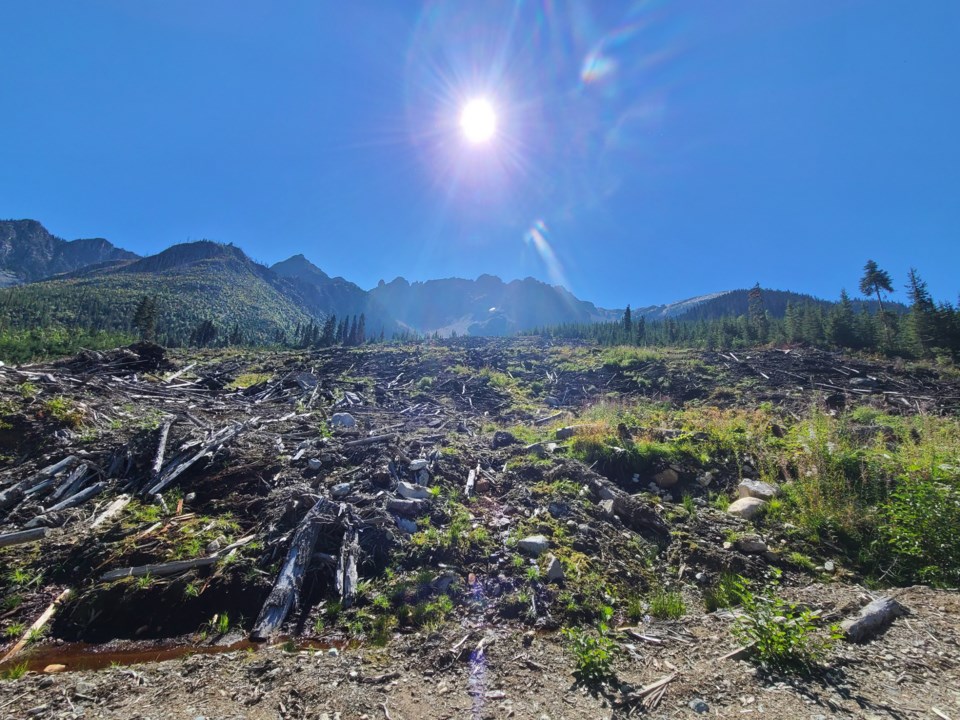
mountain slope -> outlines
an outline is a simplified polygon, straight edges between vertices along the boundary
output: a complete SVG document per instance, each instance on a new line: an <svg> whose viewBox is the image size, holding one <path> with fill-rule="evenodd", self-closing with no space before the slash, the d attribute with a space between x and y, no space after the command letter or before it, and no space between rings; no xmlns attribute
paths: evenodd
<svg viewBox="0 0 960 720"><path fill-rule="evenodd" d="M4 309L4 315L13 327L26 328L52 325L91 327L113 330L130 330L136 306L144 296L156 296L158 303L158 339L169 344L183 344L201 321L211 320L222 335L237 326L246 342L263 343L272 342L280 331L290 338L296 326L314 320L294 287L268 269L253 262L239 248L206 241L173 246L155 256L73 272L68 275L11 289L0 290L0 304Z"/></svg>
<svg viewBox="0 0 960 720"><path fill-rule="evenodd" d="M366 291L341 277L332 278L300 254L271 266L270 270L290 283L296 288L308 312L318 316L335 315L340 318L364 314L368 335L379 336L381 329L388 337L402 328L391 315Z"/></svg>
<svg viewBox="0 0 960 720"><path fill-rule="evenodd" d="M487 335L508 335L520 330L564 322L591 322L614 319L619 316L614 312L603 310L590 303L578 299L564 288L548 285L532 278L504 283L499 277L483 274L475 280L455 278L410 283L401 277L387 283L382 282L370 292L371 296L404 325L424 333Z"/></svg>
<svg viewBox="0 0 960 720"><path fill-rule="evenodd" d="M136 259L138 255L116 247L106 240L101 238L66 241L51 234L36 220L0 220L0 287L35 281L57 274L76 270L88 266L106 262Z"/></svg>

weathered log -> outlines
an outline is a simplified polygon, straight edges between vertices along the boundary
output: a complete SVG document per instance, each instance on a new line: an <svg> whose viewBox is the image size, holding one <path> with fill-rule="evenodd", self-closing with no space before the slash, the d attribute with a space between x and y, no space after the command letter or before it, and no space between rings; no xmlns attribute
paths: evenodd
<svg viewBox="0 0 960 720"><path fill-rule="evenodd" d="M52 506L46 510L46 513L51 513L77 506L83 503L102 492L108 483L105 482L99 482L75 494Z"/></svg>
<svg viewBox="0 0 960 720"><path fill-rule="evenodd" d="M122 511L129 503L132 498L128 495L124 494L119 496L113 501L108 506L105 510L92 521L90 526L93 530L114 517Z"/></svg>
<svg viewBox="0 0 960 720"><path fill-rule="evenodd" d="M158 446L155 458L151 468L150 481L152 483L156 482L162 468L164 459L169 432L173 422L172 418L164 423L160 430L158 441Z"/></svg>
<svg viewBox="0 0 960 720"><path fill-rule="evenodd" d="M322 527L336 521L330 517L339 518L343 508L326 498L320 498L308 512L294 534L288 554L271 591L263 605L251 635L251 639L258 641L268 640L280 627L291 610L296 606L304 574L312 558L315 545Z"/></svg>
<svg viewBox="0 0 960 720"><path fill-rule="evenodd" d="M46 534L48 529L44 527L31 529L0 535L0 548L31 542L42 539Z"/></svg>
<svg viewBox="0 0 960 720"><path fill-rule="evenodd" d="M538 426L549 422L557 419L565 415L565 411L561 411L545 417L534 420L534 425Z"/></svg>
<svg viewBox="0 0 960 720"><path fill-rule="evenodd" d="M358 533L355 527L349 526L345 532L341 548L340 560L338 565L336 582L337 588L340 594L342 607L347 608L351 606L355 598L358 578L357 563L357 557L359 553Z"/></svg>
<svg viewBox="0 0 960 720"><path fill-rule="evenodd" d="M477 468L469 470L467 481L466 480L465 493L466 497L472 496L480 469L480 465L478 462Z"/></svg>
<svg viewBox="0 0 960 720"><path fill-rule="evenodd" d="M592 475L588 477L587 482L592 491L603 500L613 500L613 512L623 521L624 525L638 533L649 531L661 537L667 537L669 533L669 527L652 505L647 505L637 500L614 486L609 482L598 475Z"/></svg>
<svg viewBox="0 0 960 720"><path fill-rule="evenodd" d="M153 495L159 494L170 485L184 472L199 460L204 457L216 448L232 439L242 432L248 425L254 423L255 418L241 424L224 428L217 432L209 442L202 446L200 450L183 462L171 461L161 472L156 482L146 490L146 494Z"/></svg>
<svg viewBox="0 0 960 720"><path fill-rule="evenodd" d="M385 508L389 511L401 515L414 518L423 515L427 509L427 501L420 499L387 498L385 502Z"/></svg>
<svg viewBox="0 0 960 720"><path fill-rule="evenodd" d="M148 575L157 577L177 574L189 570L213 565L220 560L220 555L212 555L194 559L122 568L104 573L99 579L104 582L116 580L126 577L143 577Z"/></svg>
<svg viewBox="0 0 960 720"><path fill-rule="evenodd" d="M396 438L396 434L383 434L385 435L380 435L369 437L347 442L343 444L343 448L353 448L383 442L390 441Z"/></svg>
<svg viewBox="0 0 960 720"><path fill-rule="evenodd" d="M53 493L49 498L53 501L57 501L63 497L69 497L81 490L83 485L87 478L89 467L86 463L81 463Z"/></svg>
<svg viewBox="0 0 960 720"><path fill-rule="evenodd" d="M71 589L69 588L61 592L57 597L34 622L21 638L0 660L0 664L4 663L11 659L23 649L30 641L34 634L43 628L56 611L59 606L68 598L71 593Z"/></svg>
<svg viewBox="0 0 960 720"><path fill-rule="evenodd" d="M841 623L841 629L848 641L855 642L861 642L873 636L889 624L897 617L907 613L906 609L895 600L889 597L882 597L873 601L860 610L859 614L854 618L847 619Z"/></svg>
<svg viewBox="0 0 960 720"><path fill-rule="evenodd" d="M21 482L0 493L0 512L14 506L20 502L25 495L25 483Z"/></svg>

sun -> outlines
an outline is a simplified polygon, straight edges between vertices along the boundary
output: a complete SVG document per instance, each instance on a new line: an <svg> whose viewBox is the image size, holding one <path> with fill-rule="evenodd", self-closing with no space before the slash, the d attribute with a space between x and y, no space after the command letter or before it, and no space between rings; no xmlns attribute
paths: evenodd
<svg viewBox="0 0 960 720"><path fill-rule="evenodd" d="M468 102L463 108L460 118L460 126L466 140L474 144L482 144L492 139L496 132L497 122L495 110L489 101L484 98L476 98Z"/></svg>

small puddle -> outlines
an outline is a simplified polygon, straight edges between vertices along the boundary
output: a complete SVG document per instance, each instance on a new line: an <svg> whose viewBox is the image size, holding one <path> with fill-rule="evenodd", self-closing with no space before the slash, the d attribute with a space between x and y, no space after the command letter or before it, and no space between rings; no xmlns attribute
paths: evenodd
<svg viewBox="0 0 960 720"><path fill-rule="evenodd" d="M118 666L125 666L174 660L193 655L213 655L239 651L257 651L266 647L276 647L288 643L290 638L269 645L244 639L232 643L219 645L202 645L162 643L131 643L119 647L115 644L68 643L60 645L46 645L25 651L10 661L0 665L0 672L11 667L26 663L28 671L41 672L50 665L60 665L65 666L56 672L85 671L95 671ZM347 645L346 641L307 641L294 644L294 651L313 650L341 649Z"/></svg>

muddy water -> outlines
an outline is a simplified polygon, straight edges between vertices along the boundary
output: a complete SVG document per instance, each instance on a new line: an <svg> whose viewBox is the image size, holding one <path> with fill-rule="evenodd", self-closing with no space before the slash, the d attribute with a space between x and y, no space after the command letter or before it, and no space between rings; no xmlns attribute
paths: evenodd
<svg viewBox="0 0 960 720"><path fill-rule="evenodd" d="M69 643L58 645L42 645L25 651L12 660L0 666L0 673L9 667L27 663L28 671L41 672L50 665L63 665L59 672L98 670L116 666L124 666L173 660L192 655L211 655L239 651L255 651L268 646L247 640L239 640L228 644L202 646L187 644L159 643L131 643L102 645L83 643ZM296 650L326 650L333 647L340 649L345 646L345 642L308 641L298 643L294 646ZM289 641L281 639L278 645Z"/></svg>

